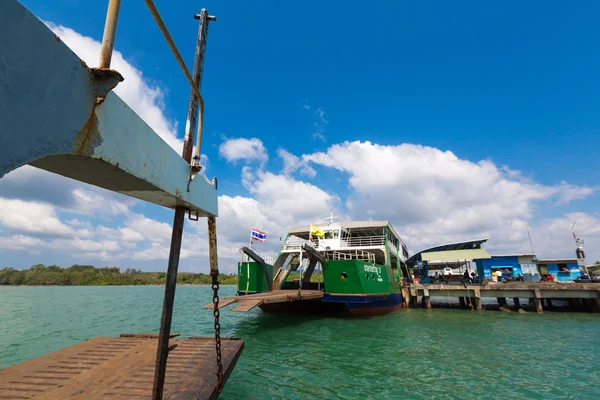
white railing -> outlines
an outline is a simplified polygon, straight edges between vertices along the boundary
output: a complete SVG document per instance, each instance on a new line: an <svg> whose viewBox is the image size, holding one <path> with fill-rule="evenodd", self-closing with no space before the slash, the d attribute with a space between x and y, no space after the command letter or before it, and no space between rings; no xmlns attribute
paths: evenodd
<svg viewBox="0 0 600 400"><path fill-rule="evenodd" d="M289 237L285 243L283 250L286 251L299 251L304 243L307 243L307 240L302 239L294 236L290 237Z"/></svg>
<svg viewBox="0 0 600 400"><path fill-rule="evenodd" d="M370 236L350 237L342 238L340 241L340 247L344 248L347 247L357 247L380 246L384 246L385 242L385 235L378 235L376 236ZM319 243L318 239L313 239L315 243L296 237L289 237L283 248L284 251L300 251L303 244L307 243L318 249L322 247L321 245L315 246L316 243Z"/></svg>
<svg viewBox="0 0 600 400"><path fill-rule="evenodd" d="M346 242L348 247L355 247L378 246L383 246L385 243L385 238L382 234L377 236L370 236L350 237L341 241Z"/></svg>
<svg viewBox="0 0 600 400"><path fill-rule="evenodd" d="M329 260L358 260L373 263L375 263L375 254L366 251L358 250L348 252L342 252L334 251L326 255Z"/></svg>

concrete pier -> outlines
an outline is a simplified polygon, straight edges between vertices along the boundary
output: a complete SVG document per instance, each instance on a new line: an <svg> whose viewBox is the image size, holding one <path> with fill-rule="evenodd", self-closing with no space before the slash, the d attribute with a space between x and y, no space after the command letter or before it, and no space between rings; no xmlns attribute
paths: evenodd
<svg viewBox="0 0 600 400"><path fill-rule="evenodd" d="M572 309L600 312L600 283L595 283L515 282L507 283L489 283L484 285L468 284L409 284L407 290L403 290L403 293L410 294L410 298L404 300L411 306L415 308L419 302L427 308L431 308L431 300L437 298L457 298L461 307L466 307L468 302L476 310L482 310L482 298L496 299L499 306L507 307L507 298L512 298L516 309L521 308L521 299L527 299L531 311L542 313L545 309L550 310L553 306L553 300L562 300L567 302Z"/></svg>

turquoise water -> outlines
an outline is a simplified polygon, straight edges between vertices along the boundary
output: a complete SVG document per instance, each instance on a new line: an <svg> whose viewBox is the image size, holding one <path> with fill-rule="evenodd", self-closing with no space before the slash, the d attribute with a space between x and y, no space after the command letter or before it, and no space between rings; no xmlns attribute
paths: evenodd
<svg viewBox="0 0 600 400"><path fill-rule="evenodd" d="M220 398L237 399L287 398L294 399L329 398L502 399L595 399L600 397L600 362L599 351L600 317L596 314L562 313L526 314L444 310L404 310L385 316L360 319L304 317L281 315L268 315L256 310L246 314L222 312L222 335L244 338L246 345L244 351ZM0 368L100 335L117 335L124 332L157 331L162 305L163 287L0 287ZM212 312L200 308L211 301L211 288L204 286L183 286L178 288L172 330L183 335L212 335ZM233 295L235 287L222 288L222 295Z"/></svg>

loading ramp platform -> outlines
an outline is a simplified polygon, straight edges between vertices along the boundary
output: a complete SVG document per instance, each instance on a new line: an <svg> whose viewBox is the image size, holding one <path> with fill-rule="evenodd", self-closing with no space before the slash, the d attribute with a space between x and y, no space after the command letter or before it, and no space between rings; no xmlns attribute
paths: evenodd
<svg viewBox="0 0 600 400"><path fill-rule="evenodd" d="M300 301L323 298L324 294L321 290L304 290L293 289L289 290L276 290L260 293L224 298L219 301L219 309L237 302L239 304L231 311L242 312L247 312L263 304L285 303L289 302ZM213 302L203 307L212 310L214 307Z"/></svg>
<svg viewBox="0 0 600 400"><path fill-rule="evenodd" d="M158 336L154 334L124 334L119 337L97 337L19 364L0 370L0 399L20 400L25 399L46 400L50 399L97 400L151 399L153 385ZM166 372L164 399L217 399L215 340L210 337L191 337L185 340L181 339L171 339ZM226 381L233 369L245 345L242 340L222 338L223 379Z"/></svg>

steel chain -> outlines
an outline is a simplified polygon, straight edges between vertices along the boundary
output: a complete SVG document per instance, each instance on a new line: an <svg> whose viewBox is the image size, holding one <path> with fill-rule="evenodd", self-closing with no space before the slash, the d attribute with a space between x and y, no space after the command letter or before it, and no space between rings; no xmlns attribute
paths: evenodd
<svg viewBox="0 0 600 400"><path fill-rule="evenodd" d="M223 383L223 374L222 359L221 348L220 325L219 295L218 293L219 289L218 275L220 273L217 271L211 271L212 280L213 298L214 329L215 333L216 362L217 364L217 392L221 394Z"/></svg>

